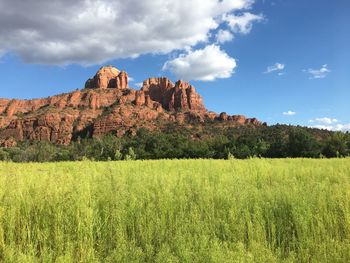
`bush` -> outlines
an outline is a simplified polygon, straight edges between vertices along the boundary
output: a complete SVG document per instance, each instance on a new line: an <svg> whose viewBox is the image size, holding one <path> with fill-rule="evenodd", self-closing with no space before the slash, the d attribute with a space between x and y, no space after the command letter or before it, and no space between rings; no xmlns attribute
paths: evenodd
<svg viewBox="0 0 350 263"><path fill-rule="evenodd" d="M132 147L129 147L127 152L124 156L124 160L128 161L129 160L136 160L137 157Z"/></svg>
<svg viewBox="0 0 350 263"><path fill-rule="evenodd" d="M4 149L0 148L0 161L9 161L10 159L10 154L6 151Z"/></svg>
<svg viewBox="0 0 350 263"><path fill-rule="evenodd" d="M127 135L122 138L118 138L112 134L99 138L88 138L75 141L68 145L54 145L47 142L20 142L17 147L9 149L3 149L0 158L17 162L38 162L71 161L81 160L85 157L90 160L102 161L128 159L175 159L194 158L227 159L230 152L235 158L244 159L254 156L274 158L297 157L306 157L319 158L323 156L328 157L341 157L350 155L350 134L332 132L293 126L279 125L267 127L241 127L219 128L208 125L201 128L188 128L174 125L166 127L166 132L150 131L143 129L138 130L136 136Z"/></svg>

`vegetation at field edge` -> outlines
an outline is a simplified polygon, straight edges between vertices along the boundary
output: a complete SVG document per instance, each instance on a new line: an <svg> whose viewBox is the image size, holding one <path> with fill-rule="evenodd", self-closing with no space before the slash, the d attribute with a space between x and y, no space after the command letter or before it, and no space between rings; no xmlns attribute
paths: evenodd
<svg viewBox="0 0 350 263"><path fill-rule="evenodd" d="M0 161L27 162L48 162L79 161L87 159L97 161L137 159L141 160L156 159L196 159L200 158L207 159L225 159L232 156L238 159L245 159L254 157L275 158L336 158L350 156L350 133L334 132L323 130L283 125L265 126L255 128L247 127L238 127L219 129L208 125L199 130L194 127L191 129L174 126L169 128L166 132L149 131L145 129L139 129L135 135L129 134L119 138L112 134L99 138L91 138L87 136L83 139L78 138L69 145L57 145L42 141L27 141L21 142L15 147L6 149L0 147Z"/></svg>

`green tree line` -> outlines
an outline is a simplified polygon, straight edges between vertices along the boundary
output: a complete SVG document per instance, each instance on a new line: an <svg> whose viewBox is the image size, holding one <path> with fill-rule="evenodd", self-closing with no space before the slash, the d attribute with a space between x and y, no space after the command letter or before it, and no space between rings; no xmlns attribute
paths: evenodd
<svg viewBox="0 0 350 263"><path fill-rule="evenodd" d="M16 148L0 148L0 161L27 162L43 162L76 161L87 159L99 161L145 159L169 159L206 158L219 159L236 158L243 159L253 157L276 158L298 157L317 158L325 158L346 157L350 155L350 133L333 132L296 126L279 125L255 128L248 127L226 128L228 129L215 128L209 125L199 130L170 127L162 132L153 132L143 129L138 130L137 135L127 135L121 138L111 135L107 135L102 138L88 138L75 140L69 145L57 145L46 142L28 141L19 143Z"/></svg>

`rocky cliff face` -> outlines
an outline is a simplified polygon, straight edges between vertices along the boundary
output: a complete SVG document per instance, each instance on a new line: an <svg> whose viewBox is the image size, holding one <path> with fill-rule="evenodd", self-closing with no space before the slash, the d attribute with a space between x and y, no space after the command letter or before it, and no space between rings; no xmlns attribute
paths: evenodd
<svg viewBox="0 0 350 263"><path fill-rule="evenodd" d="M194 87L187 82L179 81L174 84L168 78L151 78L144 81L143 86L140 91L128 87L128 74L110 66L100 69L93 78L87 81L84 89L43 99L21 100L0 99L0 147L13 147L18 141L31 140L39 140L62 144L68 144L75 138L87 136L99 137L109 133L121 136L128 132L132 134L141 127L153 130L161 130L169 123L187 126L194 125L202 125L209 122L215 125L235 126L244 125L258 126L263 124L255 119L249 119L239 115L230 116L225 113L218 114L206 111L201 97L196 91Z"/></svg>
<svg viewBox="0 0 350 263"><path fill-rule="evenodd" d="M145 95L150 97L151 100L159 102L163 108L169 111L191 111L189 110L205 112L206 110L203 104L201 96L196 92L194 87L188 83L181 81L179 81L174 84L167 78L150 78L144 82L141 90Z"/></svg>
<svg viewBox="0 0 350 263"><path fill-rule="evenodd" d="M103 67L98 71L94 77L94 78L90 79L86 82L85 87L87 89L116 89L123 90L128 88L128 76L126 72L121 72L117 69L113 67L109 66L107 67Z"/></svg>

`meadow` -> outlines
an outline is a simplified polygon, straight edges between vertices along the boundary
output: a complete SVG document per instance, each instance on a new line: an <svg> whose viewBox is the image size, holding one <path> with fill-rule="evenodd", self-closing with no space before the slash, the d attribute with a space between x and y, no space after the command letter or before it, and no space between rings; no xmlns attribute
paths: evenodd
<svg viewBox="0 0 350 263"><path fill-rule="evenodd" d="M97 162L90 161L34 164L0 163L0 262L160 262L206 262L350 262L350 159L317 160L305 159L250 159L246 160L176 160Z"/></svg>

